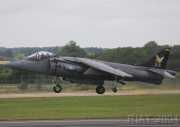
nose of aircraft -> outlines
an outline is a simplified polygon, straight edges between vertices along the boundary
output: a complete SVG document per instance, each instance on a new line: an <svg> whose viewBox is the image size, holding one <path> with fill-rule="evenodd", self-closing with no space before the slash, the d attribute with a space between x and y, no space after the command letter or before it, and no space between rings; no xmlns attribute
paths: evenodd
<svg viewBox="0 0 180 127"><path fill-rule="evenodd" d="M30 62L32 61L24 60L20 60L18 61L11 62L7 64L6 65L6 66L14 69L29 71L44 73L44 72L48 72L48 68L49 70L48 65L48 61Z"/></svg>
<svg viewBox="0 0 180 127"><path fill-rule="evenodd" d="M6 66L14 69L22 69L23 67L24 66L22 61L13 61L15 62L10 62L6 64Z"/></svg>

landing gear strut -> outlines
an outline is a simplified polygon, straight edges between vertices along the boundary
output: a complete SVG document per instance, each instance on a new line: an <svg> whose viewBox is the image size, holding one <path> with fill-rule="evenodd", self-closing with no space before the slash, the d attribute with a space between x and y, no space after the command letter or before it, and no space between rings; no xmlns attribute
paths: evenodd
<svg viewBox="0 0 180 127"><path fill-rule="evenodd" d="M115 81L113 83L112 91L115 93L117 93L118 89L117 90L118 83L119 82Z"/></svg>
<svg viewBox="0 0 180 127"><path fill-rule="evenodd" d="M105 89L104 86L100 85L96 87L96 93L99 94L104 94L105 93Z"/></svg>
<svg viewBox="0 0 180 127"><path fill-rule="evenodd" d="M115 79L113 83L112 91L115 93L117 93L118 90L117 87L119 83L123 85L125 85L125 82L124 82L120 80L119 81L117 77L115 77Z"/></svg>
<svg viewBox="0 0 180 127"><path fill-rule="evenodd" d="M62 81L59 77L55 77L57 78L54 80L55 87L54 85L53 90L55 93L61 93L63 88L62 87L60 84Z"/></svg>
<svg viewBox="0 0 180 127"><path fill-rule="evenodd" d="M114 93L117 93L118 90L117 87L113 87L112 90Z"/></svg>

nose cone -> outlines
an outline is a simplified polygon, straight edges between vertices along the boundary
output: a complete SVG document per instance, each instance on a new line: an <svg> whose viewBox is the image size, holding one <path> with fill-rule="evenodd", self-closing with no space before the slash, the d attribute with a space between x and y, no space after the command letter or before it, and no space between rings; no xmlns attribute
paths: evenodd
<svg viewBox="0 0 180 127"><path fill-rule="evenodd" d="M16 61L14 62L10 62L5 65L5 66L15 69L21 69L23 64L22 63L21 61Z"/></svg>
<svg viewBox="0 0 180 127"><path fill-rule="evenodd" d="M8 67L15 69L28 71L44 73L44 72L48 72L49 67L48 65L48 61L41 61L37 62L33 61L32 63L32 61L24 60L19 60L21 61L17 61L11 62L5 65Z"/></svg>

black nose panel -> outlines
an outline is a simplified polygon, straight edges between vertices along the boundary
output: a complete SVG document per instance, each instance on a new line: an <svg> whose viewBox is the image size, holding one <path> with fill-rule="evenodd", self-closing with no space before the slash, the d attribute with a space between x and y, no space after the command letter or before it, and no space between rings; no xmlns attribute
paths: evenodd
<svg viewBox="0 0 180 127"><path fill-rule="evenodd" d="M33 61L25 60L21 60L19 61L11 62L7 64L7 66L13 68L13 69L28 70L26 71L40 72L45 73L49 71L49 62L47 60L41 61Z"/></svg>

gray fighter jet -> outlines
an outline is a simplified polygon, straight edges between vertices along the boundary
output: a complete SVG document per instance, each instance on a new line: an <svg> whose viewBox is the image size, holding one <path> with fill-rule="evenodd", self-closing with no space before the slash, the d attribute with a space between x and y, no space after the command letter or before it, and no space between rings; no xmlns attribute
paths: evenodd
<svg viewBox="0 0 180 127"><path fill-rule="evenodd" d="M175 78L176 72L171 70L167 70L166 67L170 52L170 48L166 48L161 51L153 56L150 60L145 63L141 65L130 65L117 63L107 62L104 61L85 58L71 57L56 57L53 53L42 51L35 53L22 60L8 63L6 66L16 69L24 70L29 71L41 73L56 76L55 85L53 88L54 92L59 93L62 91L61 80L69 81L73 83L93 84L97 85L96 90L97 94L102 94L106 91L103 85L105 81L113 81L112 91L117 93L117 85L120 84L125 85L125 81L137 81L156 84L161 84L164 78Z"/></svg>

